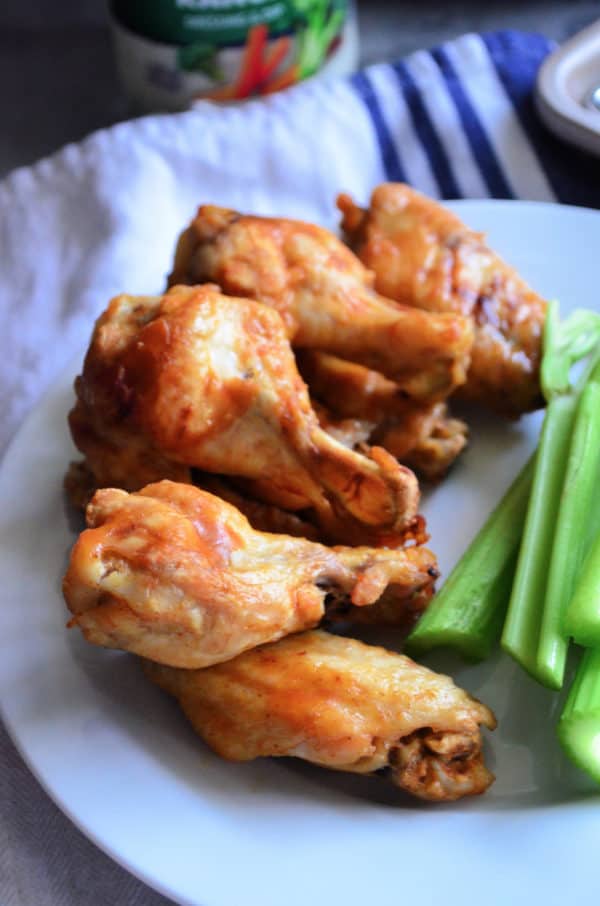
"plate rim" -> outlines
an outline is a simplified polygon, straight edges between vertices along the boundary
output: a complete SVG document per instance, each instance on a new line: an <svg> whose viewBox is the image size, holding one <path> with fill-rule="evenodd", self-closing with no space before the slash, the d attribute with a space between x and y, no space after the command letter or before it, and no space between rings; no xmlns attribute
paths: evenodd
<svg viewBox="0 0 600 906"><path fill-rule="evenodd" d="M5 707L3 685L0 683L0 716L11 740L20 756L44 791L69 820L90 840L120 866L157 892L179 903L198 906L199 901L182 898L181 893L169 885L162 882L159 876L148 871L142 866L128 859L106 839L96 833L92 825L82 819L66 800L58 794L46 780L45 776L22 743L19 733ZM45 408L65 381L73 377L83 357L79 354L55 375L31 407L18 427L3 453L0 463L0 486L4 484L5 475L18 451L22 438L35 422L41 410ZM562 205L550 202L492 199L461 199L441 202L451 210L461 211L466 209L495 207L548 209L554 212L571 212L600 221L600 210L571 205ZM553 813L567 814L598 807L598 796L572 802L547 803L531 808L521 806L503 809L494 813L509 816L534 818L540 814ZM465 815L469 819L489 818L492 813L483 811L474 811Z"/></svg>

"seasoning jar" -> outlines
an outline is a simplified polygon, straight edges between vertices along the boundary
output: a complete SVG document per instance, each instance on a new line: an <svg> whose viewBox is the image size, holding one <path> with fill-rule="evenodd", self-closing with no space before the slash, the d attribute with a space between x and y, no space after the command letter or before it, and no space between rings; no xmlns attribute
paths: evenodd
<svg viewBox="0 0 600 906"><path fill-rule="evenodd" d="M321 73L345 74L356 68L358 61L358 34L353 4L347 0L246 0L242 2L214 0L111 0L111 13L118 70L124 88L136 110L183 110L195 100L203 98L218 101L238 101L252 96L269 94Z"/></svg>

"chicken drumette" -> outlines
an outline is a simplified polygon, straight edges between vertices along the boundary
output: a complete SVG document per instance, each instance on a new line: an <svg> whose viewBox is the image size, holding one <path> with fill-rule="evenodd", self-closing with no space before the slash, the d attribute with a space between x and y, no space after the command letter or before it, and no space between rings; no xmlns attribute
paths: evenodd
<svg viewBox="0 0 600 906"><path fill-rule="evenodd" d="M284 320L289 339L295 347L326 351L377 370L396 382L413 397L429 401L441 400L465 380L473 337L471 321L458 313L434 314L395 304L379 295L372 288L373 277L353 253L330 232L318 226L291 220L247 216L215 206L206 205L199 208L196 217L180 237L170 284L216 281L226 293L253 298L276 309Z"/></svg>
<svg viewBox="0 0 600 906"><path fill-rule="evenodd" d="M235 659L204 670L180 670L148 662L145 666L148 677L176 698L196 731L219 755L233 761L244 761L263 756L296 756L327 768L366 774L388 768L393 784L425 800L446 801L484 792L494 779L483 763L480 725L493 729L496 723L491 711L455 685L449 677L436 674L399 654L320 631L312 630L242 654Z"/></svg>
<svg viewBox="0 0 600 906"><path fill-rule="evenodd" d="M364 442L375 443L383 447L405 465L413 469L425 480L436 481L443 477L467 443L467 427L465 423L449 416L446 403L418 403L408 397L397 384L366 368L325 353L301 349L296 356L299 369L307 383L312 397L325 406L323 411L315 404L322 426L340 440L348 444Z"/></svg>
<svg viewBox="0 0 600 906"><path fill-rule="evenodd" d="M526 283L485 244L483 236L469 229L450 211L404 184L382 184L374 190L368 210L360 209L346 194L338 197L338 205L343 214L342 225L350 244L365 265L374 272L376 289L397 302L434 312L454 312L470 317L476 330L467 382L459 391L463 398L476 401L509 416L516 416L542 404L539 385L541 340L546 304Z"/></svg>
<svg viewBox="0 0 600 906"><path fill-rule="evenodd" d="M192 468L244 479L251 495L290 511L310 510L328 539L348 543L399 543L415 521L419 491L414 474L381 448L367 448L360 454L338 443L320 427L294 359L280 316L268 307L252 301L223 296L212 285L197 287L175 287L162 297L116 297L97 323L81 376L76 383L77 403L69 418L74 441L84 455L97 487L122 487L132 491L160 478L190 482Z"/></svg>
<svg viewBox="0 0 600 906"><path fill-rule="evenodd" d="M162 481L133 494L109 488L98 491L87 509L88 529L81 534L74 547L62 588L73 617L70 624L79 626L87 639L95 644L127 650L176 667L198 668L225 661L250 648L317 625L325 615L352 620L352 613L371 606L382 608L382 615L409 626L429 601L437 573L434 555L422 546L399 550L364 548L330 548L299 538L253 531L245 517L226 502L191 485Z"/></svg>
<svg viewBox="0 0 600 906"><path fill-rule="evenodd" d="M198 487L227 501L237 508L248 520L252 527L260 531L280 533L315 540L320 539L317 526L296 514L244 495L235 486L232 480L205 472L193 471L193 485ZM85 462L72 462L65 475L64 486L69 500L76 509L85 510L98 488L93 474Z"/></svg>

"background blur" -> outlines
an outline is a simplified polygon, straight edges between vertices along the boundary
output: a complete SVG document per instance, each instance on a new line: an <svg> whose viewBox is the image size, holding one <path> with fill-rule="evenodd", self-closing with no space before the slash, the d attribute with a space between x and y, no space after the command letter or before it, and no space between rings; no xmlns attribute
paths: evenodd
<svg viewBox="0 0 600 906"><path fill-rule="evenodd" d="M16 166L27 164L92 131L128 117L128 109L115 75L106 0L2 0L0 16L0 113L2 124L0 147L0 176ZM361 49L361 65L398 58L416 49L428 47L467 31L485 31L504 28L538 31L560 42L600 16L600 0L464 0L457 2L422 0L415 2L380 2L376 0L358 0Z"/></svg>

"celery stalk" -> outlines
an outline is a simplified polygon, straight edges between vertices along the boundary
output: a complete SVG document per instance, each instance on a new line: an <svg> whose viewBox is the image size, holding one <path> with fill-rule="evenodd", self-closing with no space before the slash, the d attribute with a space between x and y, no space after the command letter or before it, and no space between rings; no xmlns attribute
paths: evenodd
<svg viewBox="0 0 600 906"><path fill-rule="evenodd" d="M584 653L559 721L557 731L559 740L566 753L578 767L585 771L600 784L600 649L588 649Z"/></svg>
<svg viewBox="0 0 600 906"><path fill-rule="evenodd" d="M596 490L595 499L589 515L589 521L586 540L585 551L589 552L596 538L600 532L600 503L598 500L598 490Z"/></svg>
<svg viewBox="0 0 600 906"><path fill-rule="evenodd" d="M572 428L576 409L576 398L572 396L557 396L548 405L538 448L535 472L514 582L502 635L502 647L538 680L545 681L537 672L537 652L546 586L549 556L552 546Z"/></svg>
<svg viewBox="0 0 600 906"><path fill-rule="evenodd" d="M571 392L570 373L572 365L588 355L597 345L600 332L600 315L594 312L580 309L576 310L560 325L557 301L552 301L548 305L543 337L543 354L540 372L540 380L543 394L547 402L558 394Z"/></svg>
<svg viewBox="0 0 600 906"><path fill-rule="evenodd" d="M548 564L553 543L579 392L570 385L570 370L574 362L590 353L600 337L600 318L595 312L577 311L560 324L557 303L550 303L544 329L541 385L548 404L535 464L530 463L486 522L408 639L407 649L415 654L441 645L455 648L466 657L480 659L488 654L499 631L506 602L511 597L501 643L526 669L543 682L558 684L558 679L548 671L560 671L561 646L567 647L561 629L562 605L554 602L547 617L543 616ZM570 501L563 518L571 533L587 505ZM585 444L585 431L581 427L577 445ZM578 482L585 489L589 487L589 475ZM517 572L511 595L511 585L516 563ZM538 670L538 646L543 669ZM585 404L585 413L589 412L590 400ZM523 540L517 556L522 531Z"/></svg>
<svg viewBox="0 0 600 906"><path fill-rule="evenodd" d="M573 597L567 606L564 623L565 631L574 638L576 642L583 645L600 646L600 534L598 534L587 555L577 583Z"/></svg>
<svg viewBox="0 0 600 906"><path fill-rule="evenodd" d="M588 531L599 472L600 456L600 370L597 366L584 388L577 408L554 537L536 660L536 674L546 686L557 689L562 688L568 645L565 616L588 545ZM600 612L596 618L596 644L600 644ZM597 581L600 586L600 570ZM575 622L578 626L578 618L576 614Z"/></svg>
<svg viewBox="0 0 600 906"><path fill-rule="evenodd" d="M407 640L407 651L416 654L441 646L453 648L468 659L479 660L486 658L499 637L511 586L532 481L534 462L533 456L515 480L459 561L443 586Z"/></svg>
<svg viewBox="0 0 600 906"><path fill-rule="evenodd" d="M558 686L562 680L562 664L567 646L561 627L563 604L573 580L570 562L562 546L565 538L570 545L579 524L583 539L588 533L593 468L588 464L584 474L578 474L580 454L593 459L587 447L596 448L596 426L590 422L596 399L590 390L582 406L572 454L568 485L573 485L575 500L563 485L580 390L570 385L571 366L593 350L600 338L600 315L579 309L560 324L557 303L549 303L545 326L541 375L542 390L548 403L536 458L522 472L465 553L407 641L407 649L415 654L442 645L454 648L467 657L478 659L487 656L498 634L506 602L510 598L501 645L541 682ZM547 616L543 616L548 568L558 519L559 527L555 572L563 597L551 597ZM585 546L584 540L577 538L577 545ZM516 563L516 578L511 582ZM584 493L586 500L576 498Z"/></svg>
<svg viewBox="0 0 600 906"><path fill-rule="evenodd" d="M576 311L560 325L557 303L549 303L544 330L541 376L542 389L548 403L540 439L531 494L513 587L502 637L502 647L516 659L531 675L543 684L558 688L562 682L561 663L566 655L567 644L562 637L562 597L548 586L548 567L554 547L556 552L555 578L566 553L559 546L567 535L571 537L575 528L569 520L581 517L586 507L585 503L570 498L560 530L564 538L555 545L556 526L561 506L571 495L563 493L567 461L581 386L575 390L570 384L570 369L578 359L589 354L598 342L599 316L592 312ZM551 595L549 614L545 616L545 600L548 589ZM574 462L571 478L577 467ZM587 530L583 524L582 535ZM585 488L587 479L581 482Z"/></svg>

